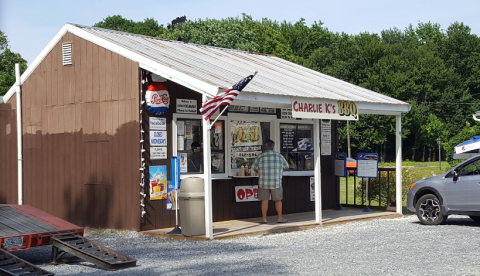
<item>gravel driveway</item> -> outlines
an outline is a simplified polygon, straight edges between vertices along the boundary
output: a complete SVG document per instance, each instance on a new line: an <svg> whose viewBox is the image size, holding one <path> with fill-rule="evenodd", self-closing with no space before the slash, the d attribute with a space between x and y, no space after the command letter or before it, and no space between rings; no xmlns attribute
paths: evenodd
<svg viewBox="0 0 480 276"><path fill-rule="evenodd" d="M107 271L99 269L88 263L83 262L53 266L49 263L51 247L41 247L15 254L57 275L231 275L480 275L480 226L465 216L450 216L445 226L421 226L415 216L409 215L402 218L366 221L300 231L226 240L200 241L187 241L156 238L132 232L117 234L87 235L88 238L113 249L138 259L137 267L118 271Z"/></svg>

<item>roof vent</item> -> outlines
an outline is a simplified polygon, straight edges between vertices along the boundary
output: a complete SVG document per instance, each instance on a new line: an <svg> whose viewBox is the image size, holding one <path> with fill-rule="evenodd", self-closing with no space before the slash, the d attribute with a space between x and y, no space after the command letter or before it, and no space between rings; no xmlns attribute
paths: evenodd
<svg viewBox="0 0 480 276"><path fill-rule="evenodd" d="M72 43L64 43L63 42L62 47L63 65L65 66L74 64L73 63L72 56Z"/></svg>

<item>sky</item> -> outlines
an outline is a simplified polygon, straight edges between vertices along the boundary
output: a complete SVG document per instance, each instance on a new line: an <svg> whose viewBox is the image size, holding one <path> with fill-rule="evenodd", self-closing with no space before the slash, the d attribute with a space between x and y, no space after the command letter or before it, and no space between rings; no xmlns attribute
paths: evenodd
<svg viewBox="0 0 480 276"><path fill-rule="evenodd" d="M20 53L30 64L62 27L66 22L90 26L109 16L118 15L136 21L142 21L147 18L153 18L165 26L177 17L185 15L188 20L203 19L220 19L230 17L241 17L242 12L257 20L264 18L295 23L303 17L309 27L314 22L322 21L325 27L334 32L344 32L350 34L357 34L361 32L379 33L383 30L395 27L403 30L411 24L416 27L419 22L425 23L430 22L439 24L444 31L453 22L462 22L470 27L473 33L480 36L480 0L395 0L312 0L296 1L274 0L242 0L238 1L220 0L168 0L154 0L130 1L124 0L92 0L72 1L40 0L0 0L0 29L8 37L10 48L13 52Z"/></svg>

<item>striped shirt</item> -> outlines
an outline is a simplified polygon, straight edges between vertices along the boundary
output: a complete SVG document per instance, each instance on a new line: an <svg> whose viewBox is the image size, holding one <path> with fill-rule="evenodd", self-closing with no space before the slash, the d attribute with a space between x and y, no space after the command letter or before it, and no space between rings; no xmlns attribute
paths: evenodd
<svg viewBox="0 0 480 276"><path fill-rule="evenodd" d="M282 183L283 169L289 168L288 164L284 157L280 154L271 150L267 150L258 156L255 160L252 166L252 170L258 170L259 174L259 188L266 189L276 189L282 187Z"/></svg>

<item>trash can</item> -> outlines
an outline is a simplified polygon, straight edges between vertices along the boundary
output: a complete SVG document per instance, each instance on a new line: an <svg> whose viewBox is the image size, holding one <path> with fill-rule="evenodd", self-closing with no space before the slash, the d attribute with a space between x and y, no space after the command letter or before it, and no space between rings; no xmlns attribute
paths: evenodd
<svg viewBox="0 0 480 276"><path fill-rule="evenodd" d="M199 177L189 177L182 180L178 197L180 205L180 213L181 231L182 235L187 236L205 235L205 207L204 179Z"/></svg>

